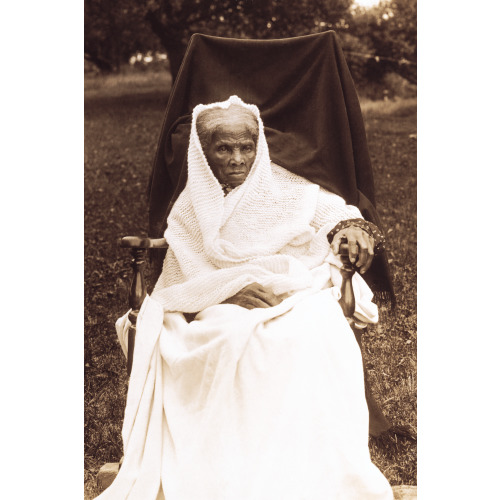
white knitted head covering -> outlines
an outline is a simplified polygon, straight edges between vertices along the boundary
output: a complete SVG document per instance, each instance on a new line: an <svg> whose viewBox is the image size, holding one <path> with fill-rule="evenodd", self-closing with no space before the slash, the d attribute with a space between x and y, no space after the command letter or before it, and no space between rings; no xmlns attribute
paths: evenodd
<svg viewBox="0 0 500 500"><path fill-rule="evenodd" d="M270 287L277 295L308 287L312 279L310 270L323 262L329 248L325 235L317 233L312 223L316 212L319 187L302 178L271 164L262 121L257 107L245 103L236 96L232 96L227 101L194 107L188 153L188 177L186 186L176 202L168 218L165 235L169 246L162 273L152 296L162 303L167 310L193 312L221 302L252 282ZM257 119L259 132L255 161L245 181L226 195L207 162L197 132L196 121L201 111L218 107L226 109L234 103L251 111Z"/></svg>
<svg viewBox="0 0 500 500"><path fill-rule="evenodd" d="M255 239L253 247L238 245L238 240L231 236L235 230L238 234L243 223L248 231L256 232L269 224L268 210L270 198L276 201L276 193L272 182L271 163L263 125L258 108L254 105L245 104L238 96L231 96L227 101L205 105L199 105L194 108L188 154L188 177L186 190L189 194L205 244L205 250L210 256L218 261L228 259L239 262L262 254L263 250ZM221 187L206 159L197 132L196 121L202 111L219 107L227 110L232 105L238 105L247 109L256 117L259 131L255 160L249 174L242 185L238 186L225 197ZM229 223L224 233L230 232L220 239L219 230ZM255 205L264 203L256 212ZM253 221L252 226L248 226L250 216ZM269 249L267 253L274 253L275 249ZM236 224L240 229L235 229Z"/></svg>

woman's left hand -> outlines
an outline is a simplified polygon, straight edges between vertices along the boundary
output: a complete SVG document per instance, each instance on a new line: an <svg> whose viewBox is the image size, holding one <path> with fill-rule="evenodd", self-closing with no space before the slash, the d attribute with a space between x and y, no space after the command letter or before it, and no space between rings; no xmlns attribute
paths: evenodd
<svg viewBox="0 0 500 500"><path fill-rule="evenodd" d="M372 262L374 254L374 238L362 229L355 226L351 226L341 230L335 235L331 244L334 254L338 254L342 237L346 238L349 249L349 256L350 262L356 266L361 274L364 274L369 268Z"/></svg>

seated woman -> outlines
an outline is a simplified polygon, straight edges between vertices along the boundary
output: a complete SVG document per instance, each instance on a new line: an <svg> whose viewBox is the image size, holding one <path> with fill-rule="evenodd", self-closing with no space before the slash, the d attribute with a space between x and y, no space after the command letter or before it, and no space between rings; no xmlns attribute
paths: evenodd
<svg viewBox="0 0 500 500"><path fill-rule="evenodd" d="M314 184L271 163L259 110L234 96L224 102L194 108L188 154L188 181L170 213L165 234L169 247L161 275L151 296L145 299L138 318L136 343L123 429L124 460L118 476L99 499L254 500L392 499L389 483L371 461L368 448L368 412L365 399L361 355L353 333L338 304L341 263L337 255L341 236L349 239L350 257L362 273L369 268L378 236L376 227L363 222L359 210ZM353 279L357 301L355 317L361 323L377 322L379 316L370 291L359 273ZM118 332L126 353L127 316L117 322Z"/></svg>

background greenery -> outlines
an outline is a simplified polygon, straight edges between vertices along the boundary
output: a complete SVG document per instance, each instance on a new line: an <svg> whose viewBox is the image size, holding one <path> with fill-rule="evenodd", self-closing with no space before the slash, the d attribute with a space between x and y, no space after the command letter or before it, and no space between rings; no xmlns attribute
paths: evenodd
<svg viewBox="0 0 500 500"><path fill-rule="evenodd" d="M356 8L354 0L304 0L289 2L282 0L185 0L116 0L112 2L105 0L85 0L85 58L89 63L88 67L107 72L119 71L131 58L140 54L139 65L145 63L144 54L155 61L161 51L168 56L168 63L174 80L190 37L194 33L199 33L238 38L279 38L309 34L334 29L341 39L351 71L358 84L382 82L387 73L397 74L416 84L417 41L416 0L383 0L376 6L369 9Z"/></svg>

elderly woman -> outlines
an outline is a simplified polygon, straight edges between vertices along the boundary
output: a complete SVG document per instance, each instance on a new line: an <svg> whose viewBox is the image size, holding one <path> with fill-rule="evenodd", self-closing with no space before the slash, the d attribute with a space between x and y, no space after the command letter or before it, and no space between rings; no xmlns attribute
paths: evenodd
<svg viewBox="0 0 500 500"><path fill-rule="evenodd" d="M371 463L368 447L368 413L365 400L361 356L355 339L339 305L340 263L337 255L341 236L348 238L351 259L362 273L369 267L378 235L376 228L363 222L358 208L346 205L343 199L271 162L258 109L234 96L225 102L198 106L194 109L188 155L188 181L170 213L165 237L169 246L162 273L151 297L146 298L139 315L136 345L123 428L125 457L117 479L99 498L155 500L330 499L392 499L392 490L381 472ZM360 323L377 322L377 311L370 290L358 273L354 280L357 302L355 316ZM125 351L126 316L116 324Z"/></svg>

